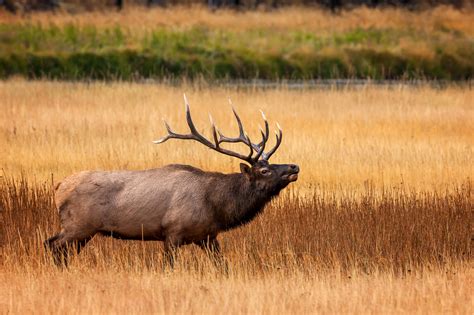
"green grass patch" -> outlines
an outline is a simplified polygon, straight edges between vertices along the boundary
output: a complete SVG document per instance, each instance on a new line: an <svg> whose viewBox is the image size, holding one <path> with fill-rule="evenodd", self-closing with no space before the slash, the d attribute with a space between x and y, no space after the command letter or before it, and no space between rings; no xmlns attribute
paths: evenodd
<svg viewBox="0 0 474 315"><path fill-rule="evenodd" d="M320 34L300 31L274 32L267 30L254 30L238 32L200 28L177 30L159 28L139 35L120 27L98 29L93 26L79 27L71 24L61 27L53 26L0 24L0 79L18 74L30 78L75 79L120 79L127 80L141 78L203 77L209 79L336 79L345 78L472 80L474 65L474 41L462 33L447 33L443 32L427 34L391 29L355 29L344 33Z"/></svg>

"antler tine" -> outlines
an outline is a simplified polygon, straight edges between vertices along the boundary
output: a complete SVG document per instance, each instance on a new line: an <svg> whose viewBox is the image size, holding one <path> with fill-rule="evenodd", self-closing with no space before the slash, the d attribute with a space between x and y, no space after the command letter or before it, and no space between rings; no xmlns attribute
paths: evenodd
<svg viewBox="0 0 474 315"><path fill-rule="evenodd" d="M262 140L259 145L259 147L257 151L257 155L254 158L255 161L259 161L258 160L263 153L265 148L266 143L267 141L265 140L267 136L263 131L263 130L260 126L260 131L262 136Z"/></svg>
<svg viewBox="0 0 474 315"><path fill-rule="evenodd" d="M163 119L164 124L166 129L167 129L168 133L168 135L165 136L157 140L151 142L155 143L153 144L158 144L163 143L169 139L169 134L173 131L171 131L170 127L167 122Z"/></svg>
<svg viewBox="0 0 474 315"><path fill-rule="evenodd" d="M153 141L153 143L158 144L163 143L170 139L176 138L177 139L192 139L191 136L192 135L181 135L174 132L172 130L167 121L163 119L164 124L166 129L168 133L167 135L155 141Z"/></svg>
<svg viewBox="0 0 474 315"><path fill-rule="evenodd" d="M231 105L232 111L236 119L238 125L239 131L239 136L235 138L228 137L224 135L219 131L219 143L226 142L230 143L243 142L247 144L247 145L251 145L251 143L246 142L247 140L246 134L244 130L242 122L234 107L232 102L230 98L229 99L229 104Z"/></svg>
<svg viewBox="0 0 474 315"><path fill-rule="evenodd" d="M171 139L195 140L216 151L224 154L238 158L244 160L253 165L256 161L252 159L253 149L251 145L249 145L251 153L247 156L246 156L230 150L219 147L220 139L218 139L218 134L221 134L217 129L212 119L212 116L210 116L214 141L214 144L206 138L199 133L196 128L192 119L190 108L186 95L184 95L185 108L186 112L186 120L191 133L189 134L178 134L172 131L168 123L164 121L168 134L166 136L154 141L155 144L159 144ZM248 145L248 143L251 143L247 135L244 133L245 139L244 137L241 141Z"/></svg>
<svg viewBox="0 0 474 315"><path fill-rule="evenodd" d="M261 112L265 122L265 127L266 133L264 134L262 133L262 142L256 144L252 143L248 135L245 131L240 117L234 107L232 102L229 97L229 103L232 107L232 111L236 119L238 125L239 131L239 136L235 138L231 138L224 135L218 130L219 138L218 144L225 142L229 143L233 143L242 142L249 146L250 150L249 158L253 161L253 163L257 162L263 152L264 147L265 147L264 143L268 140L269 129L268 122L263 112ZM253 152L257 152L256 156L252 158Z"/></svg>
<svg viewBox="0 0 474 315"><path fill-rule="evenodd" d="M256 144L252 143L252 145L254 149L257 153L260 153L254 158L257 160L263 152L262 146L264 148L269 138L269 125L266 117L263 111L261 110L260 110L262 117L264 121L265 127L265 133L263 130L259 124L259 126L262 136L262 140L260 143Z"/></svg>
<svg viewBox="0 0 474 315"><path fill-rule="evenodd" d="M234 107L232 105L232 110L235 117L237 121L239 130L239 134L241 137L246 135L245 134L245 133L241 120Z"/></svg>
<svg viewBox="0 0 474 315"><path fill-rule="evenodd" d="M217 133L218 133L217 127L216 127L213 119L210 113L209 112L209 117L212 129L213 137L216 149L217 148L219 148L219 142Z"/></svg>
<svg viewBox="0 0 474 315"><path fill-rule="evenodd" d="M230 97L229 96L228 100L231 107L233 113L237 121L239 130L239 136L241 137L245 137L245 133L241 120L236 111L232 101Z"/></svg>
<svg viewBox="0 0 474 315"><path fill-rule="evenodd" d="M281 126L277 123L278 132L276 131L275 130L276 139L276 143L275 145L269 152L265 153L262 154L262 159L268 161L268 160L276 151L280 145L282 140L282 130Z"/></svg>
<svg viewBox="0 0 474 315"><path fill-rule="evenodd" d="M253 159L252 157L254 150L252 143L247 133L245 131L244 134L246 140L246 144L248 144L250 151L248 156L246 157L254 162L252 163L254 163L259 159Z"/></svg>
<svg viewBox="0 0 474 315"><path fill-rule="evenodd" d="M197 130L192 119L190 111L190 107L186 97L184 94L185 105L186 107L186 117L187 123L192 135L198 140L204 144L208 146L212 146L212 143L200 134Z"/></svg>
<svg viewBox="0 0 474 315"><path fill-rule="evenodd" d="M265 145L265 142L267 142L269 137L269 124L265 115L263 111L261 110L260 110L262 117L264 121L265 127L265 134L262 140L258 145L258 147L262 147L260 146Z"/></svg>

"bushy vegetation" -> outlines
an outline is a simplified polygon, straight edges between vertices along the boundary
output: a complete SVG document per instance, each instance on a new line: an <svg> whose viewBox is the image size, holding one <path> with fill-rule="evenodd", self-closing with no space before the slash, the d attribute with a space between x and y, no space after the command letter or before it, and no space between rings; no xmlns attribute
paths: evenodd
<svg viewBox="0 0 474 315"><path fill-rule="evenodd" d="M283 31L273 31L269 29L249 29L241 31L196 26L180 29L158 27L141 32L135 32L123 26L99 28L93 25L80 26L73 24L58 25L22 24L0 24L0 77L5 78L15 75L21 75L30 78L79 79L115 79L203 77L207 79L318 79L353 78L392 79L424 79L467 80L472 78L474 71L474 44L468 35L446 29L430 32L415 31L408 29L384 28L356 28L337 32L317 32L298 29Z"/></svg>

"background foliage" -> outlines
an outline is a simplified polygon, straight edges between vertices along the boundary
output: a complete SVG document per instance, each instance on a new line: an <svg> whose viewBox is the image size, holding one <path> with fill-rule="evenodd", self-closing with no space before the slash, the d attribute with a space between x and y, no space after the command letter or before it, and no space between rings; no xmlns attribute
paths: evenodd
<svg viewBox="0 0 474 315"><path fill-rule="evenodd" d="M338 17L316 9L287 9L272 13L258 12L237 13L225 10L213 13L203 8L180 8L176 9L135 9L120 13L98 13L71 15L38 14L31 17L0 16L0 79L18 75L30 78L79 79L117 79L168 78L243 79L415 79L470 80L474 72L474 28L470 22L474 17L470 10L465 12L450 9L436 9L414 14L401 9L373 10L363 9L345 12Z"/></svg>

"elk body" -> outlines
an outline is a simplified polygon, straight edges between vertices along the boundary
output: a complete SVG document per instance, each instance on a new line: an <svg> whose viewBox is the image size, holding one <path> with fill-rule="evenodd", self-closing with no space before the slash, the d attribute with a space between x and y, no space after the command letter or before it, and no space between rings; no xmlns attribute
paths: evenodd
<svg viewBox="0 0 474 315"><path fill-rule="evenodd" d="M264 115L265 131L261 130L262 139L260 143L252 143L243 128L240 118L233 109L241 133L235 138L228 138L218 131L211 118L213 137L212 142L197 132L192 120L188 103L185 97L187 123L190 129L190 134L176 134L165 121L168 135L154 142L158 144L171 139L195 140L218 152L244 160L249 164L240 163L240 173L226 174L204 171L188 165L169 165L161 168L138 171L88 171L69 176L56 186L55 201L60 216L61 230L58 234L48 239L45 244L52 252L56 264L61 265L66 264L71 249L78 253L96 233L122 239L163 241L168 263L173 264L173 250L182 245L194 243L209 251L218 261L222 261L219 244L216 238L219 233L242 225L250 221L261 212L266 204L291 182L298 179L299 166L291 164L269 164L268 160L278 148L282 139L281 128L276 135L276 144L269 152L264 152L269 136L268 123ZM242 143L248 146L250 152L247 156L224 148L220 145L225 142Z"/></svg>

